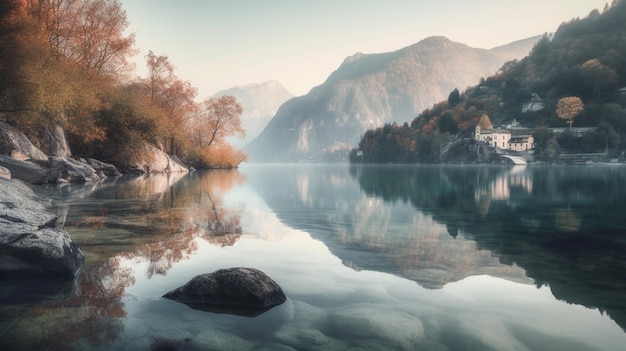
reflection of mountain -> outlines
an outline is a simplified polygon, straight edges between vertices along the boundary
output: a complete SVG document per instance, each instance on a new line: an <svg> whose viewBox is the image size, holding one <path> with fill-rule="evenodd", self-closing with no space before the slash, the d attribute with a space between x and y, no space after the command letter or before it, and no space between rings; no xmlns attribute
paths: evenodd
<svg viewBox="0 0 626 351"><path fill-rule="evenodd" d="M418 212L408 204L386 204L384 200L369 197L362 193L357 183L352 180L345 166L312 166L296 166L273 167L255 166L250 174L249 181L265 200L281 220L291 227L309 231L313 237L323 241L336 256L342 259L345 265L358 269L373 270L398 274L413 280L426 287L438 288L449 282L459 280L471 275L488 274L518 281L528 282L521 269L501 264L489 251L477 249L475 241L466 240L462 234L455 239L448 234L449 228L434 222L432 217Z"/></svg>
<svg viewBox="0 0 626 351"><path fill-rule="evenodd" d="M514 263L525 269L528 276L534 279L537 285L548 284L556 298L606 311L622 328L626 328L626 243L625 239L626 218L623 214L623 205L626 198L626 168L563 167L516 169L477 167L432 166L427 167L353 167L351 172L366 193L389 202L408 201L421 212L431 214L436 221L452 228L451 233L461 232L478 243L479 247L490 250L505 263Z"/></svg>

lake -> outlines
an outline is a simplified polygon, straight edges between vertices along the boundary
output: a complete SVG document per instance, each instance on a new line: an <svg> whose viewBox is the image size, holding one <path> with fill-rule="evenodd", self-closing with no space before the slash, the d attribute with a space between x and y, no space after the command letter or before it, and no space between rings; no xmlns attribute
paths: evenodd
<svg viewBox="0 0 626 351"><path fill-rule="evenodd" d="M87 256L84 268L76 281L65 284L53 281L3 282L0 292L0 349L95 350L481 350L623 350L626 341L626 167L617 165L573 166L435 166L265 165L245 164L238 170L197 172L190 174L116 179L93 185L40 186L34 191L52 199L52 209ZM197 275L235 266L259 268L280 284L289 300L256 318L199 311L160 297Z"/></svg>

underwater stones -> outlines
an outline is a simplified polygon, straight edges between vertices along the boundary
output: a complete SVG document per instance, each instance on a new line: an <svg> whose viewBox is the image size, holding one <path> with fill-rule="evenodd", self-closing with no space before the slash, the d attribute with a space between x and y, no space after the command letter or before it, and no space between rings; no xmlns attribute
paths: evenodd
<svg viewBox="0 0 626 351"><path fill-rule="evenodd" d="M254 349L254 344L236 335L218 330L212 330L199 334L192 342L201 349L204 350L237 351L246 351Z"/></svg>
<svg viewBox="0 0 626 351"><path fill-rule="evenodd" d="M259 270L252 268L239 268L222 269L211 273L199 275L193 278L185 285L167 293L162 297L186 304L192 308L209 312L233 314L252 317L260 314L286 301L286 297L280 286L268 276Z"/></svg>
<svg viewBox="0 0 626 351"><path fill-rule="evenodd" d="M425 334L424 327L420 319L400 310L394 309L390 309L388 305L366 304L355 304L329 314L334 333L344 334L349 334L361 340L366 344L372 340L381 341L391 349L411 350L416 349L425 339Z"/></svg>

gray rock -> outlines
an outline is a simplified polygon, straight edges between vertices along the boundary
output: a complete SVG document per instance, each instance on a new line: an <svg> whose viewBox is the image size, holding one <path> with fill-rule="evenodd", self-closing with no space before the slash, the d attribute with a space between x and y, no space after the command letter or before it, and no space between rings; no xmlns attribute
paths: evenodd
<svg viewBox="0 0 626 351"><path fill-rule="evenodd" d="M45 132L44 138L44 142L42 146L42 150L49 155L54 156L59 156L70 157L72 154L64 131L62 127L57 124L50 129Z"/></svg>
<svg viewBox="0 0 626 351"><path fill-rule="evenodd" d="M152 145L146 145L147 150L147 155L145 159L129 167L129 170L134 173L149 173L147 174L156 173L176 173L181 172L186 173L189 171L186 166L181 163L178 159L168 155L163 151Z"/></svg>
<svg viewBox="0 0 626 351"><path fill-rule="evenodd" d="M50 182L55 182L60 183L68 181L74 183L85 183L98 182L104 178L98 174L95 169L90 166L85 162L84 163L67 157L58 156L50 159L51 168L48 174L48 178Z"/></svg>
<svg viewBox="0 0 626 351"><path fill-rule="evenodd" d="M4 155L0 155L0 165L7 169L11 172L11 177L14 178L19 179L32 184L42 184L48 182L48 178L47 176L48 170L37 164L29 161L20 160Z"/></svg>
<svg viewBox="0 0 626 351"><path fill-rule="evenodd" d="M328 315L332 324L333 331L342 335L350 335L361 341L366 345L376 345L374 344L386 345L386 349L405 350L412 350L419 349L419 345L425 341L425 331L421 320L397 308L393 308L385 304L357 304L348 306Z"/></svg>
<svg viewBox="0 0 626 351"><path fill-rule="evenodd" d="M87 164L93 168L98 172L102 172L105 176L110 177L114 177L122 175L114 165L97 160L90 158L88 159L87 160Z"/></svg>
<svg viewBox="0 0 626 351"><path fill-rule="evenodd" d="M81 267L84 261L84 256L82 252L71 238L68 233L58 228L58 217L48 213L45 204L24 184L17 181L0 178L0 276L24 277L43 276L74 277Z"/></svg>
<svg viewBox="0 0 626 351"><path fill-rule="evenodd" d="M183 303L195 309L212 312L234 314L245 316L256 316L286 301L286 297L280 286L263 272L252 268L232 268L223 269L207 274L199 275L193 278L185 285L167 293L163 297Z"/></svg>
<svg viewBox="0 0 626 351"><path fill-rule="evenodd" d="M21 157L36 161L47 161L47 156L35 146L32 143L26 136L5 122L0 121L0 154L9 155L14 154L23 156Z"/></svg>
<svg viewBox="0 0 626 351"><path fill-rule="evenodd" d="M192 342L201 349L204 350L235 351L242 351L253 350L254 344L236 335L215 329L199 334Z"/></svg>
<svg viewBox="0 0 626 351"><path fill-rule="evenodd" d="M2 166L0 166L0 178L11 179L11 171L8 169Z"/></svg>

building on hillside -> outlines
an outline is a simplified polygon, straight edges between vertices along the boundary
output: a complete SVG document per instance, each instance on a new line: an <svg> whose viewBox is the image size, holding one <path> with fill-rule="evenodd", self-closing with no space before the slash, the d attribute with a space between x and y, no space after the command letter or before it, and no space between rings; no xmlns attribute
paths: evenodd
<svg viewBox="0 0 626 351"><path fill-rule="evenodd" d="M508 145L507 149L517 151L525 151L530 150L534 148L534 139L532 135L513 135L509 141L509 145Z"/></svg>
<svg viewBox="0 0 626 351"><path fill-rule="evenodd" d="M507 149L511 138L511 132L505 129L498 128L494 129L495 128L482 129L479 123L476 127L474 137L475 140L483 142L489 145L494 148Z"/></svg>
<svg viewBox="0 0 626 351"><path fill-rule="evenodd" d="M523 128L514 120L512 124L508 125L506 129L500 128L494 128L482 129L479 123L475 130L474 139L485 143L492 147L499 149L503 149L517 151L526 151L534 149L534 139L529 129Z"/></svg>

